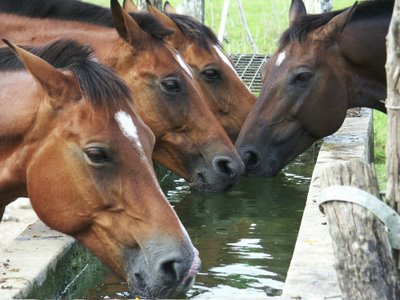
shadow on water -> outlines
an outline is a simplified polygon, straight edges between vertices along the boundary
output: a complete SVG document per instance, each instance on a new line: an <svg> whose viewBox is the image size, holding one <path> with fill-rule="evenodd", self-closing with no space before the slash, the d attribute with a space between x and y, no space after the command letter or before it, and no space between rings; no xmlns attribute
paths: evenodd
<svg viewBox="0 0 400 300"><path fill-rule="evenodd" d="M281 293L292 254L308 190L310 179L318 150L313 148L301 156L276 177L268 179L250 178L243 178L238 185L228 192L210 194L191 192L185 182L176 177L166 176L162 183L162 187L190 235L194 245L199 250L202 261L201 273L197 275L195 286L182 298L198 299L225 298L231 295L244 299L252 299L256 297L275 296ZM128 297L126 284L122 283L99 264L98 271L102 279L82 292L73 292L76 288L61 297L66 299L71 298L99 299L104 297L119 298Z"/></svg>

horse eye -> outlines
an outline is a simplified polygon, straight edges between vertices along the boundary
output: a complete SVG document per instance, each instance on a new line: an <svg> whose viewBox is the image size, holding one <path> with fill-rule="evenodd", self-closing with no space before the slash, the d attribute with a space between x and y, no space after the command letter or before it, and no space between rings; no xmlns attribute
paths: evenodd
<svg viewBox="0 0 400 300"><path fill-rule="evenodd" d="M181 87L180 82L178 79L174 78L167 78L161 82L161 87L163 91L169 94L176 94L180 92L181 91Z"/></svg>
<svg viewBox="0 0 400 300"><path fill-rule="evenodd" d="M85 151L86 155L90 161L91 162L95 164L101 164L105 163L109 161L109 157L106 151L104 151L104 149L97 147L92 147L85 149Z"/></svg>
<svg viewBox="0 0 400 300"><path fill-rule="evenodd" d="M221 78L220 73L215 69L206 69L201 72L201 76L207 80L217 80Z"/></svg>
<svg viewBox="0 0 400 300"><path fill-rule="evenodd" d="M311 72L302 72L298 74L295 77L294 81L297 82L304 83L311 79L313 75Z"/></svg>

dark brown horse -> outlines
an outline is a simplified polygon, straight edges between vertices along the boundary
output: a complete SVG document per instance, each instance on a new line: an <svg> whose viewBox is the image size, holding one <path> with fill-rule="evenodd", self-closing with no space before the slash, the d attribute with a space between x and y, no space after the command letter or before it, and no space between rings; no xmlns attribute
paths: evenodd
<svg viewBox="0 0 400 300"><path fill-rule="evenodd" d="M290 11L290 27L282 36L277 51L266 64L263 71L263 87L258 100L248 117L237 141L236 146L246 166L246 173L250 175L271 177L275 175L287 164L318 140L333 133L339 129L345 118L347 109L354 107L369 107L385 112L386 83L385 70L386 53L385 40L393 8L393 0L366 1L345 10L316 15L307 15L303 2L299 0L293 0Z"/></svg>
<svg viewBox="0 0 400 300"><path fill-rule="evenodd" d="M60 38L72 38L86 44L90 44L100 61L116 70L126 81L131 89L135 100L133 104L135 109L156 136L156 143L153 154L154 160L167 167L199 189L209 191L219 191L228 189L237 181L244 169L243 164L231 141L209 108L192 71L188 67L176 50L166 44L163 40L171 32L148 13L136 14L135 20L121 9L117 0L112 0L113 23L116 29L93 25L86 22L69 21L56 19L35 19L6 14L0 14L0 35L24 45L39 45ZM53 5L61 5L65 2L47 0L23 2L5 0L0 2L0 11L7 11L7 4L20 6L20 10L29 15L30 5L41 3L40 7L45 12L48 3L53 8L49 11L57 11ZM81 4L76 1L71 1L72 4Z"/></svg>
<svg viewBox="0 0 400 300"><path fill-rule="evenodd" d="M198 257L185 230L158 185L152 166L151 155L154 144L154 136L149 129L136 115L131 106L132 98L128 87L108 68L96 62L88 48L69 41L61 41L47 47L44 51L67 64L69 55L69 68L61 71L29 52L10 45L29 71L24 70L6 50L0 50L0 218L6 205L19 196L30 197L33 208L41 220L50 227L74 237L95 254L117 274L129 283L133 296L148 297L174 297L180 292L188 289L198 269L199 263Z"/></svg>

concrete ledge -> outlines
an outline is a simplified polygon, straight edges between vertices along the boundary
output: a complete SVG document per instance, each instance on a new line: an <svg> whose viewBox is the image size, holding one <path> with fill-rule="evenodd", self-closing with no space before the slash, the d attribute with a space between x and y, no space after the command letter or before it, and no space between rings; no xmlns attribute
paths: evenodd
<svg viewBox="0 0 400 300"><path fill-rule="evenodd" d="M329 164L339 161L346 161L352 158L360 158L370 163L373 153L373 126L372 113L370 109L362 108L358 117L348 117L338 132L324 140L312 176L310 187L294 252L288 272L282 296L285 299L341 299L341 292L338 284L337 275L333 265L334 261L332 244L325 218L319 210L317 203L321 192L320 183L320 171Z"/></svg>
<svg viewBox="0 0 400 300"><path fill-rule="evenodd" d="M30 226L12 242L0 250L0 298L4 299L21 298L26 297L34 286L38 286L42 284L46 278L47 273L55 268L58 260L66 254L74 243L74 239L70 237L48 228L42 222L38 221Z"/></svg>

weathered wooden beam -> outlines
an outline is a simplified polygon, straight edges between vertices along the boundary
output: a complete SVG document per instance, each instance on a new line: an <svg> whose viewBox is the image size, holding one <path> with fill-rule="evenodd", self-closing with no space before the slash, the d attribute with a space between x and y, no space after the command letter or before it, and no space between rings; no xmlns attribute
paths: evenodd
<svg viewBox="0 0 400 300"><path fill-rule="evenodd" d="M397 274L384 224L366 209L356 204L339 201L332 201L321 205L326 215L330 234L332 238L335 257L335 268L337 272L343 299L400 299L400 291L397 280ZM373 169L360 159L354 159L347 162L334 164L324 170L321 174L321 188L337 185L351 186L359 188L379 198L378 184Z"/></svg>
<svg viewBox="0 0 400 300"><path fill-rule="evenodd" d="M387 39L387 57L386 70L388 93L386 104L388 119L388 135L386 147L387 171L387 179L386 200L393 209L400 213L400 141L399 137L400 129L400 47L400 1L396 0Z"/></svg>

